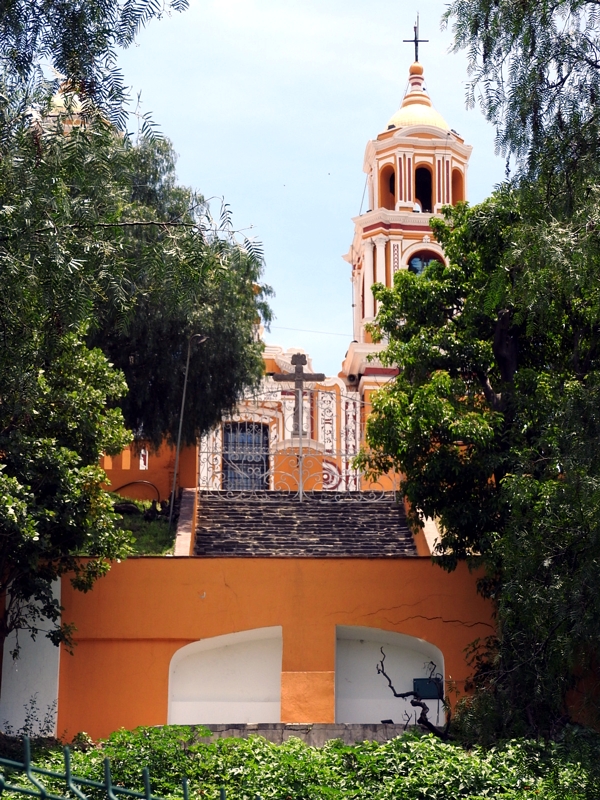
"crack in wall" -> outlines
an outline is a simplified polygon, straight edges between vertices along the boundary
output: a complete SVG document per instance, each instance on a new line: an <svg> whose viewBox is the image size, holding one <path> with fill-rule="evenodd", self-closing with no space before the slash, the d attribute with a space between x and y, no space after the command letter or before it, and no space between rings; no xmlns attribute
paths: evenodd
<svg viewBox="0 0 600 800"><path fill-rule="evenodd" d="M424 615L414 615L412 616L406 617L399 620L391 620L386 617L386 621L394 625L398 625L409 620L420 619L431 621L435 621L439 620L446 624L458 624L470 628L476 627L481 625L489 628L495 631L495 626L487 622L479 621L468 622L460 619L446 619L439 615L431 617Z"/></svg>

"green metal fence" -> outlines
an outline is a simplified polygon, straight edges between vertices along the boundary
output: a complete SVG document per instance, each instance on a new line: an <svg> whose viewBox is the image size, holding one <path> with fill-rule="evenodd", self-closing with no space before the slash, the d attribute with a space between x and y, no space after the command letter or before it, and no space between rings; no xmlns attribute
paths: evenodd
<svg viewBox="0 0 600 800"><path fill-rule="evenodd" d="M35 766L31 760L30 742L28 737L23 737L23 763L0 757L0 797L9 792L45 800L89 800L89 796L82 789L89 788L102 789L108 800L119 800L119 796L144 800L164 800L158 796L152 794L148 768L143 769L144 792L137 792L112 783L109 758L104 758L104 781L100 782L73 775L71 768L71 756L69 746L64 746L64 773L52 771ZM41 781L41 777L61 780L65 787L65 794L61 795L48 790ZM9 784L6 773L15 772L25 776L28 781L28 785ZM182 782L182 800L189 800L188 783L185 777ZM225 790L221 789L220 800L226 800Z"/></svg>

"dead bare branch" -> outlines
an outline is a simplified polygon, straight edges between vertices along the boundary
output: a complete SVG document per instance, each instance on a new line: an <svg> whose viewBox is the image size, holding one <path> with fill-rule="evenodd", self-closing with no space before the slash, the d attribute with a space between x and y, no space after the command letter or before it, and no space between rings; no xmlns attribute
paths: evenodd
<svg viewBox="0 0 600 800"><path fill-rule="evenodd" d="M417 719L417 723L444 741L448 740L451 717L450 709L446 708L447 719L444 728L440 728L432 723L428 718L429 708L423 701L418 693L413 690L406 692L397 692L390 677L385 670L384 662L386 657L383 647L381 647L382 659L377 665L377 672L385 677L389 687L395 698L406 699L411 698L410 702L413 707L417 707L421 709L420 715Z"/></svg>

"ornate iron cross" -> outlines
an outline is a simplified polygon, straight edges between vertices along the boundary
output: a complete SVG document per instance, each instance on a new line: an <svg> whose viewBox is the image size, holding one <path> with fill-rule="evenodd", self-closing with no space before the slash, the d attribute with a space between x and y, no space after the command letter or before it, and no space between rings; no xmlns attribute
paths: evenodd
<svg viewBox="0 0 600 800"><path fill-rule="evenodd" d="M289 382L294 381L295 395L295 400L293 426L293 430L292 435L298 436L301 429L300 427L302 419L302 400L304 383L309 382L317 382L325 380L325 376L322 372L313 374L304 372L304 367L307 363L307 356L301 353L296 353L292 355L291 362L295 368L293 373L276 373L272 376L275 381L284 382Z"/></svg>
<svg viewBox="0 0 600 800"><path fill-rule="evenodd" d="M419 43L429 42L429 40L419 40L419 14L417 14L417 18L416 23L414 26L414 38L407 40L403 40L403 42L410 43L414 43L415 49L415 62L418 62L418 47Z"/></svg>

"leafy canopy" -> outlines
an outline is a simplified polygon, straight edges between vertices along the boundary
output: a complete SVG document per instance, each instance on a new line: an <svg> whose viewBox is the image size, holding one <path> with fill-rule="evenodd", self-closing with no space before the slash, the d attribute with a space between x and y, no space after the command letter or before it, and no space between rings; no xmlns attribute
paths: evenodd
<svg viewBox="0 0 600 800"><path fill-rule="evenodd" d="M145 141L125 152L128 170L126 203L120 210L122 220L143 220L144 224L125 227L119 245L130 249L127 278L130 288L130 301L125 313L110 302L99 307L99 320L91 338L124 373L130 390L122 404L127 424L138 436L159 445L163 438L176 439L189 336L200 332L208 336L206 342L192 348L183 432L184 441L192 443L238 403L243 390L257 385L263 372L262 347L256 336L258 322L271 319L266 299L271 290L260 283L263 266L262 247L248 238L238 243L233 232L229 207L223 206L219 220L214 219L203 197L175 183L175 155L167 140Z"/></svg>
<svg viewBox="0 0 600 800"><path fill-rule="evenodd" d="M444 16L446 24L452 23L455 51L467 49L471 79L467 92L467 103L473 107L477 96L486 117L496 126L498 150L504 155L513 156L518 175L543 179L546 187L546 202L562 212L569 213L577 201L578 187L598 175L600 131L600 14L598 3L593 0L522 0L516 3L511 0L452 0Z"/></svg>
<svg viewBox="0 0 600 800"><path fill-rule="evenodd" d="M506 800L523 800L534 797L543 800L595 800L600 789L598 735L570 730L560 743L548 743L513 740L491 749L474 747L467 750L456 744L444 743L432 736L405 735L383 743L365 741L354 745L345 745L339 739L326 742L323 747L311 747L293 736L279 746L259 737L219 739L209 744L201 734L209 732L197 727L165 726L116 732L94 747L90 741L85 750L76 749L72 755L72 773L94 780L102 780L105 756L110 759L113 779L121 785L143 791L142 768L149 768L153 791L164 797L181 797L181 778L188 777L191 793L217 800L221 787L232 797L288 798L292 800L311 798L382 800L392 797L405 800L499 798ZM62 750L57 748L35 762L49 770L61 771ZM51 782L59 793L62 788L56 780ZM19 758L18 753L11 753L10 758Z"/></svg>
<svg viewBox="0 0 600 800"><path fill-rule="evenodd" d="M598 289L599 158L600 18L596 1L560 0L556 3L500 0L452 0L443 19L454 27L454 50L468 49L471 80L466 100L473 106L477 94L485 115L496 127L498 149L516 169L514 178L479 207L446 209L444 220L432 220L432 227L448 258L448 266L433 262L422 277L398 273L393 290L377 289L381 305L374 333L390 339L383 359L401 369L397 381L377 396L363 462L377 471L393 465L402 471L415 525L424 515L438 518L442 535L436 558L449 570L462 558L486 567L480 589L496 603L498 636L472 646L475 694L462 705L461 723L467 736L480 742L507 735L555 735L573 710L594 723L597 695L585 698L585 681L579 681L579 710L572 690L586 670L598 663L598 570L600 559L598 429L600 313Z"/></svg>
<svg viewBox="0 0 600 800"><path fill-rule="evenodd" d="M171 11L184 11L188 6L188 0L66 0L57 2L46 0L5 0L0 9L0 62L5 72L25 86L40 68L49 66L59 73L70 91L77 92L83 100L107 112L112 122L122 127L126 117L123 106L125 91L122 74L117 65L117 48L126 48L133 43L138 32L148 21Z"/></svg>
<svg viewBox="0 0 600 800"><path fill-rule="evenodd" d="M567 717L566 697L578 674L598 657L600 606L597 579L600 556L598 413L600 382L599 206L595 195L568 223L532 221L523 194L506 186L472 210L464 204L444 210L444 219L430 222L448 258L448 266L433 261L421 277L404 270L396 274L393 290L379 286L375 291L380 307L373 333L390 339L381 359L401 370L394 382L375 396L363 464L378 472L394 466L402 475L414 525L426 516L438 518L441 537L436 559L448 570L463 558L486 566L480 589L497 603L499 637L474 652L481 717L488 729L478 728L476 736L550 733Z"/></svg>
<svg viewBox="0 0 600 800"><path fill-rule="evenodd" d="M23 629L46 632L53 641L70 641L70 628L62 622L51 584L64 573L72 571L75 587L85 590L108 569L109 562L130 553L129 534L116 526L109 499L100 488L105 476L98 463L101 453L116 454L131 438L125 426L156 443L174 435L181 396L184 356L190 334L207 333L211 346L193 355L189 379L185 439L191 441L233 405L245 388L258 382L262 369L261 346L253 335L261 315L268 320L267 289L259 284L263 263L259 245L235 240L227 211L215 224L202 197L176 184L171 144L158 140L132 144L97 114L82 118L73 95L64 95L63 109L54 104L44 84L30 90L6 93L0 107L0 257L3 291L0 301L0 474L2 490L0 593L8 591L9 600L0 619L0 638Z"/></svg>

